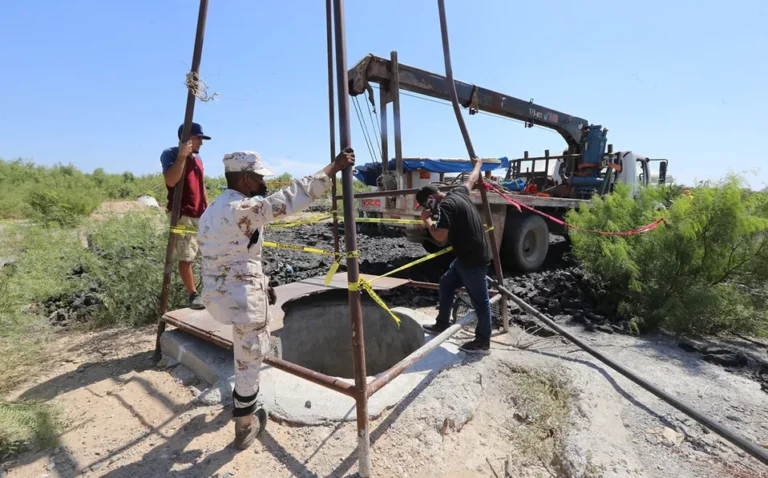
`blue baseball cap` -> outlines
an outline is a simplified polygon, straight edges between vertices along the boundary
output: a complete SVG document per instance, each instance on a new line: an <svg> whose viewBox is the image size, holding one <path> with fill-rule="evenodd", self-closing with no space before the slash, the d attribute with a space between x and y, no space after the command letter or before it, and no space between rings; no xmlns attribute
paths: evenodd
<svg viewBox="0 0 768 478"><path fill-rule="evenodd" d="M191 124L190 137L200 137L205 140L212 140L209 136L204 135L203 130L200 124L192 122ZM184 124L182 124L178 130L178 134L179 140L181 140Z"/></svg>

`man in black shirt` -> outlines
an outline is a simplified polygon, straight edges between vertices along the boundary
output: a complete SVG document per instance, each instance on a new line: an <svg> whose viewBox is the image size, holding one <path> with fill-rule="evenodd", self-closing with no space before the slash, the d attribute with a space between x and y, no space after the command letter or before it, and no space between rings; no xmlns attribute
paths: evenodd
<svg viewBox="0 0 768 478"><path fill-rule="evenodd" d="M479 179L482 162L479 158L475 163L471 174L465 183L447 193L440 192L434 185L423 186L416 194L417 203L423 208L421 218L433 238L439 243L448 240L452 245L456 258L451 264L449 270L440 278L439 301L439 313L435 324L423 326L426 331L433 334L439 334L450 326L449 320L455 292L459 288L463 286L467 291L477 315L478 321L475 332L475 339L462 345L460 349L468 353L489 354L492 325L489 297L486 275L492 258L489 242L482 220L469 194Z"/></svg>

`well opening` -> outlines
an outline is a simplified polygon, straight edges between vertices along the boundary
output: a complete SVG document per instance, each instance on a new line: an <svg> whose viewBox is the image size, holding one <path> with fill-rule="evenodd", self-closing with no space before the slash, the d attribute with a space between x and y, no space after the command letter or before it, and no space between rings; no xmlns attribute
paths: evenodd
<svg viewBox="0 0 768 478"><path fill-rule="evenodd" d="M348 294L346 290L329 290L288 301L282 307L284 311L283 327L279 334L282 344L283 359L331 376L353 379L352 345ZM419 323L409 317L398 316L401 320L399 328L391 316L380 306L364 295L361 299L363 314L366 366L368 376L383 372L416 350L424 344L424 332Z"/></svg>

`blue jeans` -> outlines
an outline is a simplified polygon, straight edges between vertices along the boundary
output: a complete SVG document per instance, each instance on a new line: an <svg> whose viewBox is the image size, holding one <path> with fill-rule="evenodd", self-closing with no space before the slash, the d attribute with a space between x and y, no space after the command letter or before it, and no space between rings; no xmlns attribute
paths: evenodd
<svg viewBox="0 0 768 478"><path fill-rule="evenodd" d="M488 266L484 266L469 268L463 267L456 258L451 264L448 271L442 276L439 282L439 313L437 319L437 323L449 325L452 306L456 289L463 286L467 291L477 315L478 320L475 332L476 339L486 342L490 340L492 328L491 312L488 289L486 278Z"/></svg>

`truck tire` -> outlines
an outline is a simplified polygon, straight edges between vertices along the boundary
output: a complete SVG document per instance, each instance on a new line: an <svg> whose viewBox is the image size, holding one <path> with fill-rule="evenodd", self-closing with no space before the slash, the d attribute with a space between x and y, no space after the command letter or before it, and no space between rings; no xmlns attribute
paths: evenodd
<svg viewBox="0 0 768 478"><path fill-rule="evenodd" d="M541 216L534 214L515 214L507 216L500 254L500 258L504 267L521 272L532 272L538 270L545 261L549 247L549 229L547 224Z"/></svg>

